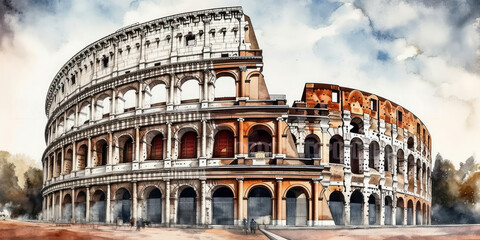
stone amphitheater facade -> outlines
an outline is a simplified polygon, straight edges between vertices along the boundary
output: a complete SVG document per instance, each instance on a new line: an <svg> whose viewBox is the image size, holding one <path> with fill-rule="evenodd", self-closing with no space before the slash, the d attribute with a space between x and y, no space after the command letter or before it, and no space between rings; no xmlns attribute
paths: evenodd
<svg viewBox="0 0 480 240"><path fill-rule="evenodd" d="M45 109L48 120L45 131L47 146L42 158L44 175L42 219L46 221L111 224L129 224L131 219L148 221L155 226L204 225L241 225L244 218L254 219L261 225L325 226L330 225L397 225L430 224L431 181L431 139L427 128L415 115L395 103L373 94L336 85L313 83L306 83L302 98L289 106L284 95L269 94L262 74L263 60L250 18L238 7L228 7L179 14L125 27L87 46L71 58L54 77L47 95Z"/></svg>

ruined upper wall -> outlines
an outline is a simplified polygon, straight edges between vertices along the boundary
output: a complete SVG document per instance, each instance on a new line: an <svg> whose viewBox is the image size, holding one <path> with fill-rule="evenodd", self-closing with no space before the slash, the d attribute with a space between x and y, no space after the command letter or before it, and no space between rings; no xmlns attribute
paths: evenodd
<svg viewBox="0 0 480 240"><path fill-rule="evenodd" d="M180 62L185 62L224 58L233 58L245 56L261 57L261 52L258 48L258 44L252 26L248 17L244 15L241 7L228 7L183 13L157 19L143 23L125 27L87 46L72 57L60 70L54 78L48 90L45 107L47 117L54 109L66 99L86 88L116 76L120 76L141 69Z"/></svg>
<svg viewBox="0 0 480 240"><path fill-rule="evenodd" d="M399 105L380 96L363 91L331 84L307 83L304 89L301 101L303 101L307 108L314 108L319 104L327 107L329 111L350 111L352 118L357 117L363 118L364 114L369 115L371 119L383 119L387 125L396 125L398 128L405 129L409 134L414 135L431 151L431 139L430 134L427 128L420 119L411 112ZM332 94L337 94L338 98L336 102L332 100Z"/></svg>

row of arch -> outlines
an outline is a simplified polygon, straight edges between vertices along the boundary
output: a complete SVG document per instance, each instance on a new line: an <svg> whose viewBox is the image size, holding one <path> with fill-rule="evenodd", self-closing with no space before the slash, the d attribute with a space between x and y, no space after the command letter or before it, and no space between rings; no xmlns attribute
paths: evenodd
<svg viewBox="0 0 480 240"><path fill-rule="evenodd" d="M116 94L112 91L105 92L90 100L86 100L78 105L78 110L73 108L65 112L65 116L62 115L50 128L50 135L56 137L71 130L76 126L80 126L90 122L107 118L113 114L119 114L140 108L144 109L159 106L165 105L170 102L175 102L173 92L169 92L169 84L165 81L156 80L148 84L141 90L141 94L139 94L138 86L132 85L121 87ZM175 97L179 99L177 104L184 103L199 102L203 98L207 98L204 94L203 86L199 79L192 77L181 81ZM221 74L212 84L213 95L213 100L233 100L237 95L236 85L237 80L230 73L229 75ZM115 101L111 100L115 97Z"/></svg>
<svg viewBox="0 0 480 240"><path fill-rule="evenodd" d="M88 144L84 143L77 146L74 159L74 152L72 148L68 148L65 152L64 161L62 166L62 152L57 152L55 158L53 153L50 155L47 167L48 169L48 179L64 174L69 174L74 169L72 164L76 164L76 170L83 170L88 167L104 166L113 161L109 159L109 148L108 143L105 139L101 139L96 142L92 152L95 161L91 162L89 166L88 155ZM235 135L231 129L225 129L217 132L214 137L212 158L233 158L235 154ZM157 131L147 132L146 141L146 148L147 160L162 160L166 158L167 139L163 134ZM262 129L258 129L252 131L248 138L248 149L249 153L254 155L260 152L268 154L272 152L272 136L270 132ZM180 138L179 153L179 159L189 159L198 157L198 143L199 137L196 131L191 129L186 131ZM118 146L112 146L118 148L118 163L128 163L133 161L135 157L134 139L129 135L123 135L118 138Z"/></svg>
<svg viewBox="0 0 480 240"><path fill-rule="evenodd" d="M351 225L378 225L382 224L387 225L394 225L393 212L395 207L395 225L421 225L429 224L430 214L430 207L425 203L422 204L420 200L417 201L414 209L414 201L410 199L405 205L404 199L401 197L396 198L396 206L393 206L392 196L385 196L382 200L377 194L372 194L365 200L363 194L360 190L355 190L350 197L349 202L346 202L342 193L338 191L331 193L329 199L329 207L336 225L344 225L348 223ZM345 219L346 214L345 209L347 204L349 204L349 219ZM380 213L382 205L384 206L384 219L380 218L381 214ZM368 212L368 221L364 223L364 215ZM364 204L367 199L367 205Z"/></svg>
<svg viewBox="0 0 480 240"><path fill-rule="evenodd" d="M373 169L380 170L383 162L383 170L395 174L402 174L406 170L406 175L413 176L415 166L418 180L421 176L430 178L430 169L426 164L419 159L415 160L413 154L411 154L405 159L404 149L399 149L395 155L391 146L387 144L384 149L384 158L382 162L380 159L380 147L377 141L370 141L369 148L368 166ZM365 159L364 154L364 146L363 141L359 138L355 137L350 142L350 161L352 173L359 174L363 172L362 164ZM329 162L333 163L344 164L344 139L339 135L334 135L329 142ZM403 161L407 161L407 169L404 169ZM396 154L396 166L394 164Z"/></svg>
<svg viewBox="0 0 480 240"><path fill-rule="evenodd" d="M216 225L233 225L235 218L234 213L235 205L234 207L235 195L231 188L227 186L219 186L212 192L211 201L211 224ZM271 190L263 186L256 186L251 188L247 195L247 213L248 219L254 219L260 224L272 224L272 195ZM301 187L290 187L286 192L286 225L307 225L308 221L309 204L308 203L309 199L307 191ZM185 186L179 189L178 196L176 218L176 224L182 224L193 225L197 224L198 195L194 188L189 186ZM163 213L165 208L163 205L165 196L158 187L148 187L143 197L144 202L142 208L142 218L154 224L160 224L164 222ZM112 200L113 219L128 224L133 213L132 204L132 195L126 188L121 188L116 191ZM90 199L89 222L100 223L106 223L106 206L107 208L105 193L101 190L96 190ZM62 201L62 206L60 206L60 196L56 196L54 210L57 215L57 219L68 222L73 217L72 210L72 198L70 194L65 194ZM74 206L75 218L76 222L86 222L86 195L84 191L79 191L76 195ZM62 208L62 215L58 218L60 211L60 207Z"/></svg>

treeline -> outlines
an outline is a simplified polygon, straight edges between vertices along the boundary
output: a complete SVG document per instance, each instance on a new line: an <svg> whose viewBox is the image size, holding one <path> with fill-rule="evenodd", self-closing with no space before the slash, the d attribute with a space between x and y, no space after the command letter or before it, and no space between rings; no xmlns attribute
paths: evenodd
<svg viewBox="0 0 480 240"><path fill-rule="evenodd" d="M24 164L29 161L18 161L18 156L13 157L9 152L4 151L0 151L0 211L7 210L12 218L38 219L37 218L42 209L42 199L41 192L43 175L42 170L32 166L27 166L26 171L22 173L24 178L23 187L20 187L16 171L16 164Z"/></svg>
<svg viewBox="0 0 480 240"><path fill-rule="evenodd" d="M479 186L480 175L479 166L473 157L471 157L461 164L457 171L454 166L449 160L443 159L439 153L435 161L435 165L432 174L432 224L471 224L480 223L480 206L477 205L480 199L480 184Z"/></svg>

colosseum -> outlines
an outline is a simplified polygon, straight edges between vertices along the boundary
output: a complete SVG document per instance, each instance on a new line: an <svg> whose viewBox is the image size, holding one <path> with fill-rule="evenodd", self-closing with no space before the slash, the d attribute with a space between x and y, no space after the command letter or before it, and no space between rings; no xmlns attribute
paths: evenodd
<svg viewBox="0 0 480 240"><path fill-rule="evenodd" d="M262 72L263 60L251 20L239 6L183 13L125 27L85 47L64 64L51 83L46 99L45 110L48 120L45 131L47 146L42 158L44 174L42 220L55 222L114 224L130 224L131 219L148 221L154 226L182 226L241 225L244 218L255 219L259 225L281 226L376 225L407 225L430 224L431 207L431 138L426 126L412 113L394 102L367 92L331 84L306 83L301 99L287 106L286 95L269 94Z"/></svg>

